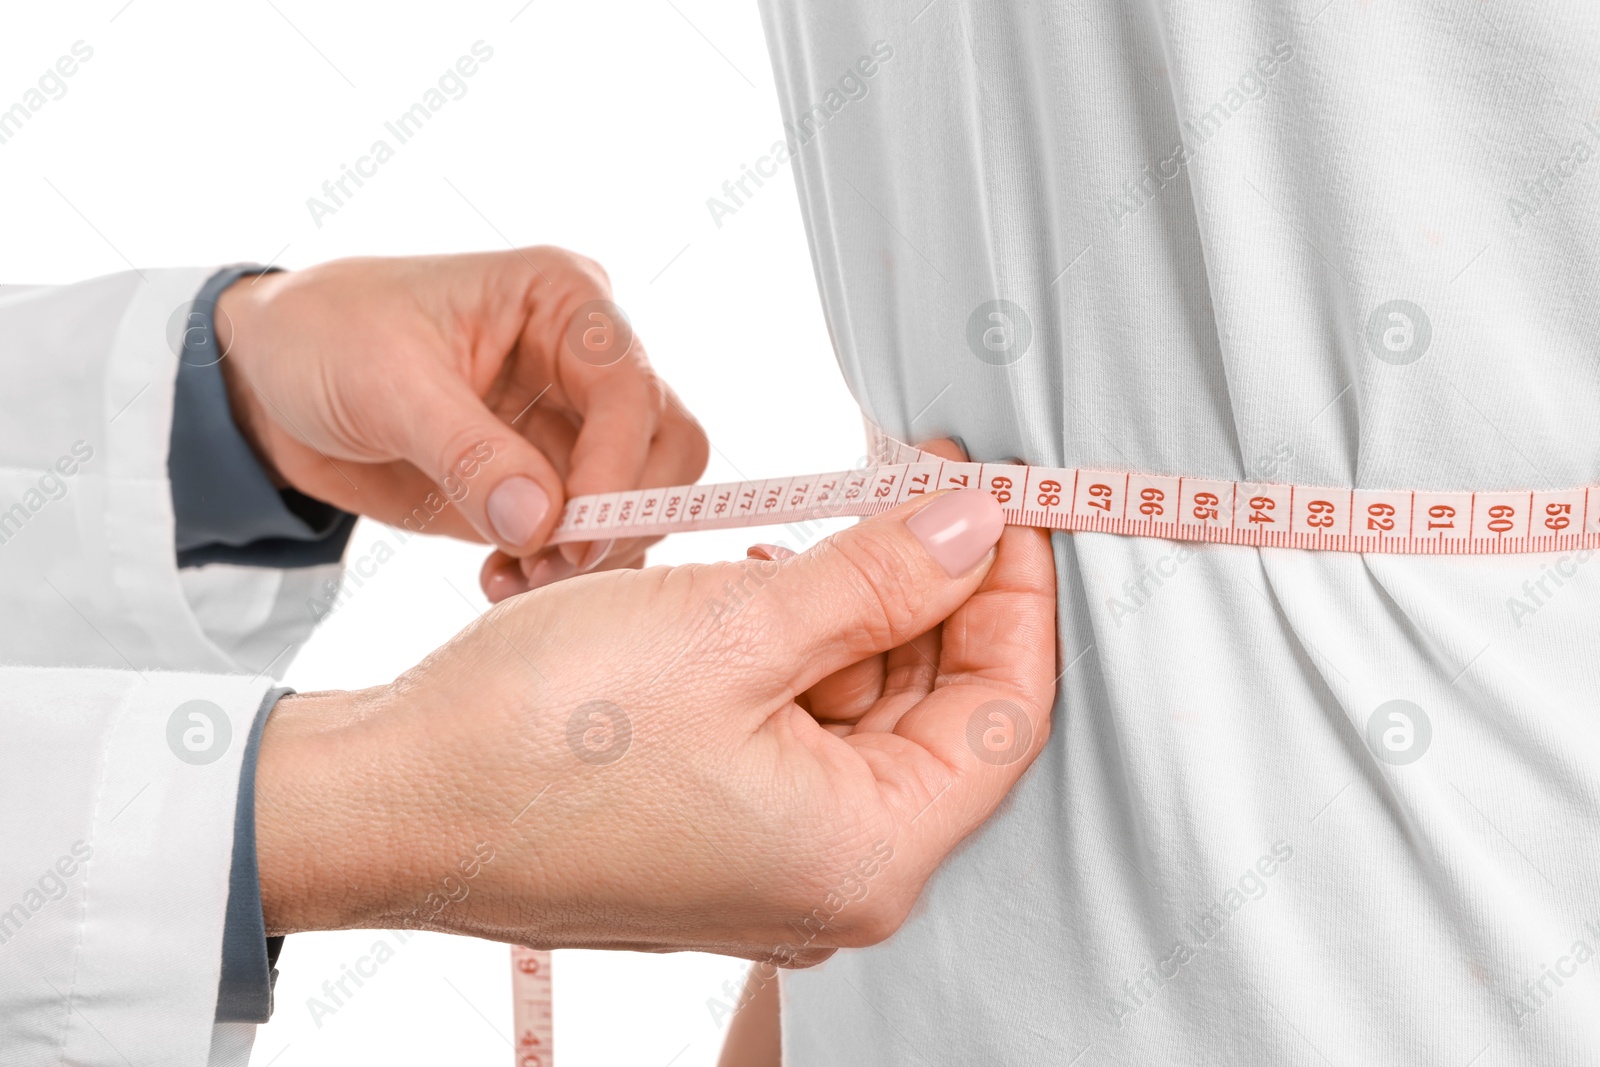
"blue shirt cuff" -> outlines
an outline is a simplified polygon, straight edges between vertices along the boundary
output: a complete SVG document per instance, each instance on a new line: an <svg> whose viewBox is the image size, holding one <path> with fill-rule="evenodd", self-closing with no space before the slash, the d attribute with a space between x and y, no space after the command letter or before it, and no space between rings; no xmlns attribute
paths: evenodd
<svg viewBox="0 0 1600 1067"><path fill-rule="evenodd" d="M278 491L233 420L220 365L222 356L215 338L214 317L218 298L234 282L272 270L257 266L233 266L213 274L196 295L186 322L178 366L168 467L176 525L177 562L181 568L215 562L278 568L304 567L336 562L341 558L356 520L354 515L290 489Z"/></svg>
<svg viewBox="0 0 1600 1067"><path fill-rule="evenodd" d="M284 938L266 938L255 840L255 774L261 736L266 722L278 699L294 690L279 687L266 694L254 720L242 759L236 806L234 838L222 951L222 962L215 1021L267 1023L273 1008L273 989L277 975L275 966Z"/></svg>

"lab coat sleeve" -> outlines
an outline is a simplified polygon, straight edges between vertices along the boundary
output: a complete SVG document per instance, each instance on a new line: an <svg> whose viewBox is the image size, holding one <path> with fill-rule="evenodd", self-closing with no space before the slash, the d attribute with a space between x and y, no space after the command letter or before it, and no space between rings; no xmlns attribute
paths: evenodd
<svg viewBox="0 0 1600 1067"><path fill-rule="evenodd" d="M179 569L174 551L175 527L167 465L179 345L195 297L213 268L127 272L67 286L0 287L0 509L0 632L0 662L37 665L281 674L340 580L338 563L284 570L219 563Z"/></svg>
<svg viewBox="0 0 1600 1067"><path fill-rule="evenodd" d="M253 1026L214 1026L240 759L261 699L307 636L338 565L287 570L215 564L178 570L168 465L178 344L195 296L211 269L131 272L67 286L0 287L0 588L0 816L0 1063L243 1063Z"/></svg>
<svg viewBox="0 0 1600 1067"><path fill-rule="evenodd" d="M168 464L176 522L176 546L180 569L215 562L279 568L312 566L340 561L357 516L288 488L277 488L233 418L215 331L218 300L233 285L253 285L267 268L235 265L213 274L195 297L190 313L176 375L172 433Z"/></svg>
<svg viewBox="0 0 1600 1067"><path fill-rule="evenodd" d="M211 1061L239 763L255 714L272 682L247 676L86 668L0 666L0 814L0 1064L65 1063L122 1067L128 1063L198 1067ZM251 1027L218 1027L216 1031L245 1039Z"/></svg>

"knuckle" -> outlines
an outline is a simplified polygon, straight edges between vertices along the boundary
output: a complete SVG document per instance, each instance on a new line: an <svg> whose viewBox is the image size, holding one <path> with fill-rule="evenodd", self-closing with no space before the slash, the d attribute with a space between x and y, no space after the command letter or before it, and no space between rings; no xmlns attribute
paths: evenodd
<svg viewBox="0 0 1600 1067"><path fill-rule="evenodd" d="M850 594L866 608L861 621L875 642L897 643L915 636L916 624L928 607L929 593L921 577L925 568L920 561L913 559L904 544L897 538L870 535L836 538L829 542L849 580Z"/></svg>
<svg viewBox="0 0 1600 1067"><path fill-rule="evenodd" d="M679 404L673 402L671 391L663 385L660 392L662 407L660 424L664 435L670 435L673 448L679 451L682 456L682 466L694 478L698 478L704 471L709 462L710 448L709 438L700 423Z"/></svg>
<svg viewBox="0 0 1600 1067"><path fill-rule="evenodd" d="M710 450L709 441L703 431L696 427L696 434L692 441L689 467L692 471L692 476L695 480L702 476L708 467Z"/></svg>
<svg viewBox="0 0 1600 1067"><path fill-rule="evenodd" d="M686 427L690 456L696 467L697 476L704 470L709 461L710 443L707 433L698 421L685 413L681 416Z"/></svg>
<svg viewBox="0 0 1600 1067"><path fill-rule="evenodd" d="M611 291L609 275L599 262L575 251L557 245L539 245L534 249L539 257L557 269L574 276L573 280L585 281L600 291L601 295L609 296Z"/></svg>
<svg viewBox="0 0 1600 1067"><path fill-rule="evenodd" d="M454 431L445 435L439 440L435 460L435 470L431 472L437 481L470 473L474 475L481 469L487 469L505 450L504 444L487 436L481 425L463 425Z"/></svg>

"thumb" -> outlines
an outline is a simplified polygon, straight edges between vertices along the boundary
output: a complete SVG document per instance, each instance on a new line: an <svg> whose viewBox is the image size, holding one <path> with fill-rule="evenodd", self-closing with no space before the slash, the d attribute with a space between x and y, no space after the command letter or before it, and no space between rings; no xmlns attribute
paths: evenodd
<svg viewBox="0 0 1600 1067"><path fill-rule="evenodd" d="M977 488L937 494L893 509L836 534L808 552L776 564L777 570L760 602L766 617L760 623L778 638L799 691L842 668L905 643L942 622L977 590L993 561L993 550L1005 526L1001 507L989 493ZM752 564L771 569L773 563Z"/></svg>
<svg viewBox="0 0 1600 1067"><path fill-rule="evenodd" d="M542 453L491 412L463 381L451 380L429 382L429 393L416 416L402 429L402 457L434 481L483 538L512 556L523 557L541 548L560 516L565 499L560 477Z"/></svg>

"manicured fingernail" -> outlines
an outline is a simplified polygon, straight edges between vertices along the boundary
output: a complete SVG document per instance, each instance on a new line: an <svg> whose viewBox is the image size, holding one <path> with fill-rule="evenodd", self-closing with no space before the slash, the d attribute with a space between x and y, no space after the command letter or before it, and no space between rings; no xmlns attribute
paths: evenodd
<svg viewBox="0 0 1600 1067"><path fill-rule="evenodd" d="M592 542L568 542L559 546L559 551L566 561L573 566L575 573L583 573L597 566L609 553L615 542L611 540Z"/></svg>
<svg viewBox="0 0 1600 1067"><path fill-rule="evenodd" d="M964 489L940 497L907 520L906 525L951 578L960 577L974 568L997 542L1004 526L1004 517L1000 506L991 494L981 489Z"/></svg>
<svg viewBox="0 0 1600 1067"><path fill-rule="evenodd" d="M761 543L748 547L747 552L747 558L761 560L777 562L793 557L796 553L785 546Z"/></svg>
<svg viewBox="0 0 1600 1067"><path fill-rule="evenodd" d="M513 476L502 481L489 496L487 503L487 514L497 536L508 546L520 547L530 540L549 511L551 503L549 496L538 483L525 476Z"/></svg>
<svg viewBox="0 0 1600 1067"><path fill-rule="evenodd" d="M538 558L524 563L523 573L530 588L541 588L577 574L577 568L558 553L553 555L542 555Z"/></svg>

